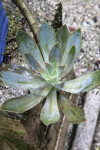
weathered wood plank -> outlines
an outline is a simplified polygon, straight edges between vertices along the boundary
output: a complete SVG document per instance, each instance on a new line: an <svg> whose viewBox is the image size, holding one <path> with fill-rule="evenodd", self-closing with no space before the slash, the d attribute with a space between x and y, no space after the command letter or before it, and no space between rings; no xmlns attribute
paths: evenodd
<svg viewBox="0 0 100 150"><path fill-rule="evenodd" d="M0 116L0 150L18 150L16 149L21 150L23 149L28 150L26 149L32 150L32 148L29 143L29 140L28 135L23 126L20 122L19 120L8 118Z"/></svg>
<svg viewBox="0 0 100 150"><path fill-rule="evenodd" d="M78 126L75 139L73 145L72 150L90 150L91 148L91 146L95 130L97 122L100 109L100 91L99 89L95 89L95 90L89 92L86 97L86 101L84 107L86 117L86 121L83 123L79 125Z"/></svg>

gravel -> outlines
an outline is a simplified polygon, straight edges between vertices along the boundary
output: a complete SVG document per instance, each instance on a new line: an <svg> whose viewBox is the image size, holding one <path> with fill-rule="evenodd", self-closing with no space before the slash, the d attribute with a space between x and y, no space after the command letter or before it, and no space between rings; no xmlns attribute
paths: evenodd
<svg viewBox="0 0 100 150"><path fill-rule="evenodd" d="M66 24L70 27L72 27L76 29L81 28L82 32L82 49L77 60L76 61L75 67L76 75L79 76L82 74L93 71L95 66L95 62L98 60L100 60L100 1L98 0L87 0L89 1L83 0L71 0L69 1L63 0L63 9L64 7L63 20L64 24Z"/></svg>
<svg viewBox="0 0 100 150"><path fill-rule="evenodd" d="M81 28L82 34L82 48L78 58L74 66L74 69L77 76L80 76L93 71L96 70L100 70L100 1L98 0L73 0L63 0L63 23L65 24L69 27L75 28L76 29ZM91 150L99 150L100 148L100 117L99 115L96 131L94 137L93 144Z"/></svg>
<svg viewBox="0 0 100 150"><path fill-rule="evenodd" d="M59 0L30 0L32 1L28 0L25 0L25 1L28 5L28 6L33 14L34 14L39 26L45 21L46 21L51 24L51 22L53 19L54 13L55 15L55 9L58 7L56 6L59 2Z"/></svg>

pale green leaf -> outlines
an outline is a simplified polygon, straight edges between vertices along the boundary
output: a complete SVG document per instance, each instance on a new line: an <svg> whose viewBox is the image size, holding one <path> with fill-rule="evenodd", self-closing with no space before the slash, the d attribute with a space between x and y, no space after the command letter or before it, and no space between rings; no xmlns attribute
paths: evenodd
<svg viewBox="0 0 100 150"><path fill-rule="evenodd" d="M16 73L27 77L32 77L33 75L32 71L27 68L24 67L19 65L13 64L9 64L5 66L4 70L8 70L8 71Z"/></svg>
<svg viewBox="0 0 100 150"><path fill-rule="evenodd" d="M45 22L44 22L40 28L40 30L38 36L39 41L41 49L44 59L46 63L49 63L49 54L52 48L56 43L56 37L54 29L49 25Z"/></svg>
<svg viewBox="0 0 100 150"><path fill-rule="evenodd" d="M53 70L54 69L53 66L47 63L46 64L46 69L48 74L50 74Z"/></svg>
<svg viewBox="0 0 100 150"><path fill-rule="evenodd" d="M21 113L31 109L32 108L42 101L47 95L51 88L47 87L49 88L44 89L41 94L44 96L36 95L38 94L33 94L25 95L20 97L14 98L4 102L1 108L0 109L6 111L18 113Z"/></svg>
<svg viewBox="0 0 100 150"><path fill-rule="evenodd" d="M69 37L66 43L66 47L62 60L61 65L65 65L67 56L69 52L73 45L75 45L76 49L76 53L75 58L77 57L79 52L81 49L81 38L82 40L81 35L81 30L79 29L75 31L69 36Z"/></svg>
<svg viewBox="0 0 100 150"><path fill-rule="evenodd" d="M53 83L53 86L57 88L58 89L62 89L64 87L65 81L65 80L61 81L56 82L58 83Z"/></svg>
<svg viewBox="0 0 100 150"><path fill-rule="evenodd" d="M35 60L33 56L27 53L28 54L24 54L25 57L30 67L33 71L41 73L45 72L45 71L40 65L38 62L38 61Z"/></svg>
<svg viewBox="0 0 100 150"><path fill-rule="evenodd" d="M24 54L27 53L34 57L38 62L41 66L41 68L42 66L44 70L45 68L45 64L42 57L38 47L33 37L29 36L27 33L20 31L18 31L17 36L17 42L18 48L23 57L24 57Z"/></svg>
<svg viewBox="0 0 100 150"><path fill-rule="evenodd" d="M60 43L62 50L62 54L63 56L66 46L67 40L69 36L70 35L69 30L65 24L64 26L63 26L60 28L58 30L56 34L57 41Z"/></svg>
<svg viewBox="0 0 100 150"><path fill-rule="evenodd" d="M57 96L56 89L52 88L54 89L51 89L50 93L48 95L45 103L43 107L41 112L40 117L44 124L48 126L48 125L56 122L59 121L60 117L58 106L57 101Z"/></svg>
<svg viewBox="0 0 100 150"><path fill-rule="evenodd" d="M85 121L85 117L84 110L74 105L72 102L62 95L60 95L59 98L58 102L60 107L61 107L61 109L64 114L66 118L69 122L74 124L78 124L84 121Z"/></svg>
<svg viewBox="0 0 100 150"><path fill-rule="evenodd" d="M73 45L69 52L67 56L64 70L61 75L61 78L65 77L71 70L75 61L75 57L76 51L75 45L74 47Z"/></svg>
<svg viewBox="0 0 100 150"><path fill-rule="evenodd" d="M34 88L38 88L45 85L47 84L41 79L35 76L30 77L32 76L27 76L23 75L8 71L2 71L4 72L0 72L0 79L6 83L10 86L14 88L25 89Z"/></svg>
<svg viewBox="0 0 100 150"><path fill-rule="evenodd" d="M68 81L65 81L64 85L61 89L61 90L72 93L78 93L84 91L89 91L95 88L100 85L100 71L96 71L91 73L90 73L76 79ZM59 88L57 85L56 86Z"/></svg>
<svg viewBox="0 0 100 150"><path fill-rule="evenodd" d="M64 71L65 66L59 66L58 69L58 78L62 79L61 78L62 74Z"/></svg>
<svg viewBox="0 0 100 150"><path fill-rule="evenodd" d="M55 43L57 44L51 49L49 57L49 61L52 65L54 68L58 68L60 65L62 56L61 51L61 49L59 43Z"/></svg>
<svg viewBox="0 0 100 150"><path fill-rule="evenodd" d="M39 96L35 94L31 94L27 95L11 99L3 103L3 106L2 104L1 110L12 112L19 113L25 112L25 111L29 110L35 106L40 102L42 102L40 101L44 98L41 96Z"/></svg>
<svg viewBox="0 0 100 150"><path fill-rule="evenodd" d="M47 85L36 89L32 89L32 88L29 89L31 93L33 93L37 94L41 96L45 96L46 94L44 93L47 93L52 87L52 85Z"/></svg>

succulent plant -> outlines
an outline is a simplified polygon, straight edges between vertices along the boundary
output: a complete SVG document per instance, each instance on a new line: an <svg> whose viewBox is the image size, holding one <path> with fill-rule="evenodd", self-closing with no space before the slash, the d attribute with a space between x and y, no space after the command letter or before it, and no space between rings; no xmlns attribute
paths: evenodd
<svg viewBox="0 0 100 150"><path fill-rule="evenodd" d="M63 95L61 91L72 93L76 93L89 91L100 85L100 71L96 71L83 76L76 79L70 80L68 82L68 75L71 70L81 48L81 30L79 29L75 31L70 34L69 30L66 25L63 26L55 33L52 27L45 22L44 22L40 28L38 35L38 45L36 44L35 39L24 32L19 31L17 35L17 42L19 50L22 55L28 63L30 69L14 64L8 65L6 70L0 73L0 79L2 80L10 86L14 88L26 89L30 89L30 94L15 98L14 98L3 103L1 110L9 111L19 113L29 110L35 106L39 103L46 97L46 100L41 112L40 117L42 121L45 125L48 125L56 122L60 120L60 115L58 105L68 120L70 122L76 124L84 121L85 119L84 111L80 108L74 105L71 100L67 98Z"/></svg>

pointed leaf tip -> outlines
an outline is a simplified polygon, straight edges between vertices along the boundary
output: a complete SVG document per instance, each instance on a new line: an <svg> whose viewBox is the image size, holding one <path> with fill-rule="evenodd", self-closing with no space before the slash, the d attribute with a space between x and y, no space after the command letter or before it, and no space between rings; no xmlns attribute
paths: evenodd
<svg viewBox="0 0 100 150"><path fill-rule="evenodd" d="M33 76L25 76L25 74L22 75L14 72L6 71L2 71L4 72L0 72L0 79L10 86L14 88L26 89L33 88L38 88L42 86L46 85L46 83L38 78L39 77Z"/></svg>
<svg viewBox="0 0 100 150"><path fill-rule="evenodd" d="M76 53L75 58L77 58L79 51L80 51L82 42L81 43L82 39L81 34L81 30L79 29L73 32L71 33L73 34L70 34L66 43L66 46L64 54L62 60L61 65L65 65L66 61L66 59L65 59L68 54L68 53L74 44L76 48Z"/></svg>
<svg viewBox="0 0 100 150"><path fill-rule="evenodd" d="M33 93L26 95L11 99L3 103L2 108L1 106L1 110L12 112L19 113L25 112L25 111L29 110L34 107L39 103L46 97L49 92L51 88L52 87L45 87L43 90L42 88L41 95L34 93Z"/></svg>
<svg viewBox="0 0 100 150"><path fill-rule="evenodd" d="M68 38L70 34L70 32L66 25L65 25L60 28L58 30L56 34L57 41L60 43L62 50L62 55L63 55L66 47L66 43Z"/></svg>
<svg viewBox="0 0 100 150"><path fill-rule="evenodd" d="M3 103L2 107L1 105L1 110L12 112L19 113L25 112L25 111L29 110L35 106L43 100L43 97L41 96L39 96L35 94L31 94L27 95L11 99Z"/></svg>
<svg viewBox="0 0 100 150"><path fill-rule="evenodd" d="M57 42L53 48L51 49L49 57L49 61L53 66L54 68L58 68L60 66L61 60L62 57L60 44Z"/></svg>
<svg viewBox="0 0 100 150"><path fill-rule="evenodd" d="M38 36L39 42L41 49L41 51L43 55L44 59L46 63L49 63L49 54L52 48L56 43L56 37L54 29L48 24L45 22L44 22L40 28Z"/></svg>
<svg viewBox="0 0 100 150"><path fill-rule="evenodd" d="M19 51L22 55L24 58L25 55L23 54L27 53L31 55L32 57L36 59L41 67L43 67L44 71L45 69L45 65L42 57L38 47L36 43L34 38L30 36L26 33L22 31L18 31L17 36L17 43Z"/></svg>
<svg viewBox="0 0 100 150"><path fill-rule="evenodd" d="M80 28L75 31L81 32L81 29Z"/></svg>
<svg viewBox="0 0 100 150"><path fill-rule="evenodd" d="M85 115L84 110L74 105L72 102L62 95L60 95L59 98L58 102L60 106L62 111L64 114L66 118L70 123L77 124L84 122L86 119L85 120Z"/></svg>
<svg viewBox="0 0 100 150"><path fill-rule="evenodd" d="M68 53L67 58L64 59L66 59L65 66L64 70L61 75L61 78L63 78L71 71L75 61L76 49L75 45L74 44Z"/></svg>
<svg viewBox="0 0 100 150"><path fill-rule="evenodd" d="M75 94L80 92L89 91L95 88L100 85L100 71L95 71L91 73L90 73L76 79L68 81L65 81L65 82L64 86L61 90L72 93L76 93Z"/></svg>

